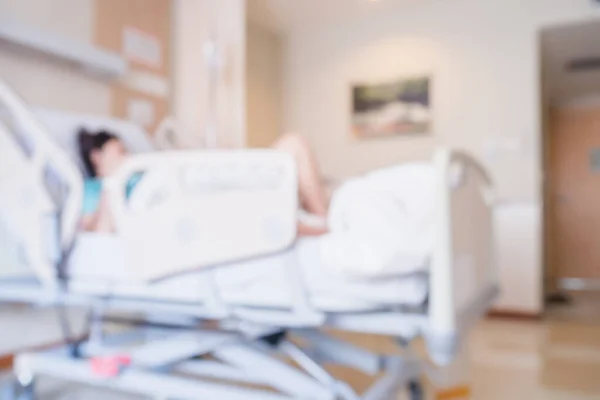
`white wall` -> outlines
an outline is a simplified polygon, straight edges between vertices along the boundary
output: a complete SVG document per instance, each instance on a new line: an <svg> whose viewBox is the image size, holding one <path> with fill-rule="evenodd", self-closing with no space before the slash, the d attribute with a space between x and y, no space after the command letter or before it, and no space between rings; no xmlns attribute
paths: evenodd
<svg viewBox="0 0 600 400"><path fill-rule="evenodd" d="M73 38L77 38L86 43L91 43L93 39L94 15L94 6L95 0L54 0L50 1L42 0L0 0L0 10L3 19L8 18L13 18L33 26L58 34Z"/></svg>
<svg viewBox="0 0 600 400"><path fill-rule="evenodd" d="M537 313L542 308L541 221L541 146L540 62L538 43L540 28L552 24L600 17L600 9L587 0L506 0L500 1L454 0L429 2L407 6L388 6L378 15L341 24L329 25L290 33L287 45L285 75L285 129L304 133L316 149L325 174L339 178L410 159L427 157L436 146L451 146L468 150L485 160L494 177L500 199L506 204L517 205L529 210L528 226L520 230L522 240L528 245L519 249L520 270L511 269L508 264L501 265L504 295L497 307ZM350 86L352 82L377 81L418 74L430 74L433 79L432 99L434 111L433 130L431 136L402 138L361 142L352 137L350 131ZM499 240L502 251L511 252L509 228L503 228ZM520 216L509 214L503 217L503 225L518 226ZM493 159L485 156L490 145L496 145ZM501 148L507 144L518 148L514 151ZM528 288L532 291L525 296L519 286ZM509 258L502 256L500 262Z"/></svg>
<svg viewBox="0 0 600 400"><path fill-rule="evenodd" d="M173 44L174 48L173 73L173 113L188 136L187 140L191 146L203 143L210 110L208 106L209 84L208 71L204 56L204 43L216 37L223 55L225 67L217 85L219 103L218 132L219 145L239 147L245 145L245 0L174 0L174 25Z"/></svg>
<svg viewBox="0 0 600 400"><path fill-rule="evenodd" d="M246 44L247 49L246 64L246 112L247 119L246 140L248 146L255 147L266 147L273 143L282 132L283 95L282 84L282 68L283 54L282 39L278 34L257 25L250 23L247 28Z"/></svg>
<svg viewBox="0 0 600 400"><path fill-rule="evenodd" d="M56 61L0 46L0 77L5 80L31 104L41 106L79 112L106 115L110 114L110 92L107 84L84 76L81 72L71 69ZM93 25L94 0L0 0L0 20L13 19L33 27L87 43L92 43L94 24Z"/></svg>

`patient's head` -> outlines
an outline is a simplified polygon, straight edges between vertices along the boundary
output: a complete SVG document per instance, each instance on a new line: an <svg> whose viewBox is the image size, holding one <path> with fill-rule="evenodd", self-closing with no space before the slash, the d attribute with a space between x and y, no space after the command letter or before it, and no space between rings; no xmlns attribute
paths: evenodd
<svg viewBox="0 0 600 400"><path fill-rule="evenodd" d="M99 131L94 133L81 129L78 136L78 140L80 153L89 176L102 178L110 175L118 169L127 156L127 151L119 138L115 135L107 131Z"/></svg>

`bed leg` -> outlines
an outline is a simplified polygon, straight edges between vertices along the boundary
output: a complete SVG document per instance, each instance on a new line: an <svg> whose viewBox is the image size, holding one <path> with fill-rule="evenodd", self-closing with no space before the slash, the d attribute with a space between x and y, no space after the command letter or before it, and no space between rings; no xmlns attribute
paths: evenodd
<svg viewBox="0 0 600 400"><path fill-rule="evenodd" d="M10 398L6 400L35 400L35 392L34 381L31 381L28 385L23 385L17 381L12 384L12 386L9 391Z"/></svg>
<svg viewBox="0 0 600 400"><path fill-rule="evenodd" d="M423 385L421 381L417 379L413 379L408 382L407 386L407 390L410 400L425 400L425 395ZM411 339L404 338L396 338L396 341L399 346L410 354L412 354L411 345Z"/></svg>
<svg viewBox="0 0 600 400"><path fill-rule="evenodd" d="M410 400L423 400L425 399L425 395L422 383L417 380L413 380L408 383L408 388L409 396Z"/></svg>

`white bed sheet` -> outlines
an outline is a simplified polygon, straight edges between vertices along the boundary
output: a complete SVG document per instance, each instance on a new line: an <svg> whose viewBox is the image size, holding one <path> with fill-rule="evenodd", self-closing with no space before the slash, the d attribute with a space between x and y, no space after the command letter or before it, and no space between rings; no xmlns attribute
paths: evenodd
<svg viewBox="0 0 600 400"><path fill-rule="evenodd" d="M399 306L415 306L423 304L428 294L428 285L425 265L422 273L383 279L350 279L335 273L335 269L324 264L320 249L320 238L304 238L299 240L295 247L283 253L221 267L210 272L200 271L177 276L151 285L127 284L127 267L125 251L117 237L107 235L85 234L80 237L69 261L68 269L71 280L71 289L80 293L171 302L203 303L207 298L209 280L216 280L221 298L227 303L255 307L288 308L292 306L293 300L288 275L296 263L300 267L306 290L310 296L313 306L320 310L333 312L360 311Z"/></svg>

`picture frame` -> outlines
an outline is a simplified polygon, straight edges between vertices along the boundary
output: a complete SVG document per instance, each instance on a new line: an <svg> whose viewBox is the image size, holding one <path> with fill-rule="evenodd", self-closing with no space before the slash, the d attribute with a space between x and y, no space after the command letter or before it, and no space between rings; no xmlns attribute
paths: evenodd
<svg viewBox="0 0 600 400"><path fill-rule="evenodd" d="M351 123L354 136L360 139L395 137L407 135L423 135L431 133L432 120L431 105L431 77L427 76L401 78L382 83L368 84L353 84L351 89L352 95L352 110Z"/></svg>

